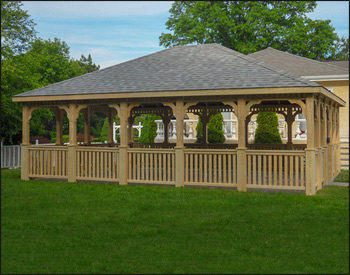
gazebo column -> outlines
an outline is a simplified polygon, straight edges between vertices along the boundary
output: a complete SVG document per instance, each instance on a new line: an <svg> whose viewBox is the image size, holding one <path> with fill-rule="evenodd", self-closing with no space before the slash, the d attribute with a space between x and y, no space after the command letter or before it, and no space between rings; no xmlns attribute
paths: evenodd
<svg viewBox="0 0 350 275"><path fill-rule="evenodd" d="M330 103L328 111L329 119L328 117L327 133L328 131L327 135L329 139L328 146L328 181L332 181L333 179L333 129L333 107L331 103Z"/></svg>
<svg viewBox="0 0 350 275"><path fill-rule="evenodd" d="M122 185L126 185L128 184L127 180L128 172L128 158L127 160L128 154L127 156L128 140L127 130L128 122L128 107L127 102L124 101L120 103L120 112L118 112L118 114L120 118L120 136L119 157L119 184Z"/></svg>
<svg viewBox="0 0 350 275"><path fill-rule="evenodd" d="M246 117L248 112L245 99L241 98L242 99L238 99L237 107L237 111L236 115L238 119L238 136L237 159L237 191L247 191L247 162L246 149L247 151L246 144Z"/></svg>
<svg viewBox="0 0 350 275"><path fill-rule="evenodd" d="M27 105L23 105L22 112L22 133L21 154L21 179L24 180L29 180L29 162L31 161L29 158L29 152L28 148L30 144L30 120L32 112L38 108L36 107L31 107Z"/></svg>
<svg viewBox="0 0 350 275"><path fill-rule="evenodd" d="M54 112L56 119L56 140L55 144L58 146L59 145L63 145L63 112L65 112L57 107L53 107L49 109Z"/></svg>
<svg viewBox="0 0 350 275"><path fill-rule="evenodd" d="M326 110L325 105L326 104L322 103L321 108L321 114L320 118L321 118L320 122L321 126L320 141L320 145L324 153L323 154L323 178L324 180L323 185L327 185L328 181L328 174L327 161L328 157L327 142L326 121L327 123L326 116Z"/></svg>
<svg viewBox="0 0 350 275"><path fill-rule="evenodd" d="M90 106L83 112L84 116L84 144L86 145L90 145L90 124L91 112L91 108Z"/></svg>
<svg viewBox="0 0 350 275"><path fill-rule="evenodd" d="M339 116L339 106L337 106L336 109L336 135L337 149L337 171L340 172L341 170L341 152L340 133Z"/></svg>
<svg viewBox="0 0 350 275"><path fill-rule="evenodd" d="M316 165L315 148L314 125L314 117L315 113L314 106L314 98L313 94L306 97L306 108L307 130L307 143L306 154L305 169L306 191L306 195L312 195L316 194Z"/></svg>
<svg viewBox="0 0 350 275"><path fill-rule="evenodd" d="M317 151L317 155L316 162L317 160L316 167L316 176L317 190L318 190L322 189L321 176L321 159L322 155L321 150L321 140L320 142L321 134L321 126L320 119L321 115L320 104L320 98L318 98L315 103L314 108L315 108L314 113L315 111L314 128L314 136L315 148Z"/></svg>
<svg viewBox="0 0 350 275"><path fill-rule="evenodd" d="M113 129L114 131L113 122L113 118L115 114L115 113L114 109L110 108L108 111L108 117L107 115L108 119L108 141L107 141L110 146L114 143L113 136Z"/></svg>
<svg viewBox="0 0 350 275"><path fill-rule="evenodd" d="M206 106L205 108L204 106L202 116L201 115L202 128L202 144L203 148L207 148L208 146L207 129L207 125L209 121L210 117L208 114L208 110Z"/></svg>
<svg viewBox="0 0 350 275"><path fill-rule="evenodd" d="M176 101L175 112L174 116L176 117L176 125L177 137L175 151L175 165L176 169L175 178L175 185L176 187L180 187L184 186L184 149L183 128L183 122L186 110L186 108L184 111L184 103L182 99L177 99Z"/></svg>
<svg viewBox="0 0 350 275"><path fill-rule="evenodd" d="M166 111L163 118L164 132L164 137L163 144L168 144L169 140L168 138L169 136L169 124L171 120L171 118Z"/></svg>
<svg viewBox="0 0 350 275"><path fill-rule="evenodd" d="M292 108L290 105L287 109L287 116L286 114L285 119L287 123L288 140L287 141L287 150L291 150L293 149L292 134L292 127L294 120L295 117L292 114Z"/></svg>
<svg viewBox="0 0 350 275"><path fill-rule="evenodd" d="M68 105L70 106L62 105L64 106L59 106L60 109L64 109L67 113L67 116L69 120L69 142L68 149L67 170L68 182L76 182L76 169L77 165L76 160L76 156L77 134L77 120L81 109L87 108L87 105L83 104L79 105L72 103Z"/></svg>

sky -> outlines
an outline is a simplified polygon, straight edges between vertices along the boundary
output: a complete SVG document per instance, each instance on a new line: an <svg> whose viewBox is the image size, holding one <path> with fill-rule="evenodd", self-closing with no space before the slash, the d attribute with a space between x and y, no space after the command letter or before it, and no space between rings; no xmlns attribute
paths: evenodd
<svg viewBox="0 0 350 275"><path fill-rule="evenodd" d="M170 15L169 10L174 1L74 1L23 1L22 9L26 10L36 24L35 28L38 33L37 36L43 39L52 39L56 37L66 42L70 48L70 54L75 59L79 59L82 54L86 56L91 55L94 62L104 68L162 50L164 46L159 46L159 37L162 32L168 32L165 25ZM339 37L349 37L349 1L317 1L317 6L313 13L307 15L312 19L330 20Z"/></svg>

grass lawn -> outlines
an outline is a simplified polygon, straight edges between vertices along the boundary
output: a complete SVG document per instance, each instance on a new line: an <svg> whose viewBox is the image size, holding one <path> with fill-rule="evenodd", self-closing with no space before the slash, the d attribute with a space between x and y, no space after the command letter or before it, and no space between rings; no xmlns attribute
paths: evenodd
<svg viewBox="0 0 350 275"><path fill-rule="evenodd" d="M341 172L336 176L338 177L335 177L333 181L336 182L349 182L349 170L341 169Z"/></svg>
<svg viewBox="0 0 350 275"><path fill-rule="evenodd" d="M298 273L349 274L349 187L327 186L312 197L299 194L253 192L241 193L231 190L165 187L159 186L121 186L114 184L76 183L37 181L20 181L20 170L2 170L1 199L1 273L155 273Z"/></svg>

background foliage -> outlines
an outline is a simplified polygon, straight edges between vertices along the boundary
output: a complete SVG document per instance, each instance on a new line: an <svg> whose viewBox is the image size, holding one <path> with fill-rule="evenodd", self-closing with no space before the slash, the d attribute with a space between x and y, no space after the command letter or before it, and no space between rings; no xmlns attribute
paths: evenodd
<svg viewBox="0 0 350 275"><path fill-rule="evenodd" d="M283 51L314 59L323 60L327 58L333 59L339 50L336 46L339 39L330 20L313 20L307 17L307 13L312 12L316 7L316 1L175 1L170 10L170 16L166 24L169 33L162 33L159 38L160 44L166 47L177 45L217 43L244 54L252 53L270 47Z"/></svg>

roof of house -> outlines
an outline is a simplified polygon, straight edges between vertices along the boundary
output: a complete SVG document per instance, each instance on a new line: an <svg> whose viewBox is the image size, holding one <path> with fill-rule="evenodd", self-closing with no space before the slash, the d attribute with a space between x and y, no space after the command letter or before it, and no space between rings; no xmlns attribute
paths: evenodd
<svg viewBox="0 0 350 275"><path fill-rule="evenodd" d="M290 72L295 75L306 77L307 76L328 76L335 75L340 76L349 75L349 69L334 65L327 62L322 62L299 56L281 51L269 47L265 49L248 55L248 56L260 61L267 63L277 68Z"/></svg>
<svg viewBox="0 0 350 275"><path fill-rule="evenodd" d="M290 73L276 68L252 58L217 44L203 44L199 45L177 46L93 72L17 95L18 96L47 96L93 94L116 93L133 93L137 92L207 90L257 88L290 87L313 87L321 85L301 78Z"/></svg>
<svg viewBox="0 0 350 275"><path fill-rule="evenodd" d="M325 63L337 66L348 69L349 71L349 60L340 60L330 61L326 60L328 61L323 61L321 62L325 62Z"/></svg>

